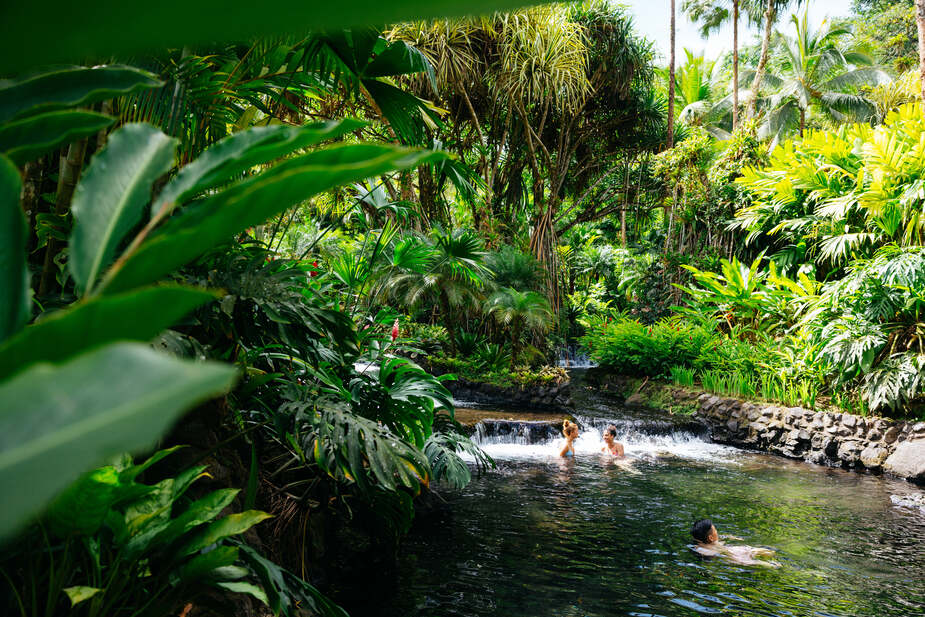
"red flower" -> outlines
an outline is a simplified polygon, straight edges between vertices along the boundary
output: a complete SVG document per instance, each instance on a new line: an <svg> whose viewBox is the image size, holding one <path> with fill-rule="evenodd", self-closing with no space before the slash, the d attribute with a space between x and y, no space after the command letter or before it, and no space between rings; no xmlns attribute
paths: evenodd
<svg viewBox="0 0 925 617"><path fill-rule="evenodd" d="M391 332L392 343L398 338L399 334L399 320L396 318L393 324Z"/></svg>
<svg viewBox="0 0 925 617"><path fill-rule="evenodd" d="M312 263L313 267L317 268L318 267L318 263L317 261L313 261Z"/></svg>
<svg viewBox="0 0 925 617"><path fill-rule="evenodd" d="M315 270L313 270L309 272L310 276L310 277L314 277L318 275L318 272Z"/></svg>

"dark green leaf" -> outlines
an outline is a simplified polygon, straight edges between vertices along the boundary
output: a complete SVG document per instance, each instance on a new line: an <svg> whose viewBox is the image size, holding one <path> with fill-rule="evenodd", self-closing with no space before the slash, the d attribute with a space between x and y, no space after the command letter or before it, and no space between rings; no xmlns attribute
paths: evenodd
<svg viewBox="0 0 925 617"><path fill-rule="evenodd" d="M152 74L137 68L117 65L90 67L67 67L38 74L0 88L0 123L29 114L82 106L163 85ZM1 39L6 42L15 37L8 36L12 25L8 19L10 7L4 5L0 10L0 23L4 23L6 34ZM23 63L6 58L0 61L9 70ZM33 42L48 41L46 33L37 37L32 31L28 36ZM84 52L78 52L68 58L61 56L64 61L83 56ZM21 61L23 49L16 53Z"/></svg>
<svg viewBox="0 0 925 617"><path fill-rule="evenodd" d="M78 287L89 294L102 271L113 259L117 246L128 231L140 221L144 207L150 199L152 185L157 178L167 172L173 164L177 140L170 138L155 127L145 124L128 124L111 134L104 150L95 156L76 188L71 207L75 220L75 225L71 236L69 265Z"/></svg>
<svg viewBox="0 0 925 617"><path fill-rule="evenodd" d="M185 564L178 570L177 575L178 579L182 581L200 580L207 577L210 572L217 569L232 565L237 561L239 548L230 546L220 546L206 553L197 556Z"/></svg>
<svg viewBox="0 0 925 617"><path fill-rule="evenodd" d="M75 110L49 112L5 124L0 125L0 152L4 152L15 164L20 165L36 159L46 153L77 140L94 134L113 123L115 119L109 116L93 112Z"/></svg>
<svg viewBox="0 0 925 617"><path fill-rule="evenodd" d="M29 287L29 278L26 263L26 244L27 230L24 215L20 205L20 197L22 186L20 175L14 164L6 156L0 155L0 342L4 341L21 328L28 319L30 310Z"/></svg>
<svg viewBox="0 0 925 617"><path fill-rule="evenodd" d="M254 510L249 510L240 513L232 514L211 523L201 530L197 531L177 552L182 555L187 555L203 549L225 538L245 532L253 526L266 519L273 516L265 512Z"/></svg>
<svg viewBox="0 0 925 617"><path fill-rule="evenodd" d="M60 362L86 350L119 340L149 341L195 308L216 298L214 293L205 290L171 285L164 285L107 297L96 297L55 313L24 329L0 347L0 380L20 371L37 362Z"/></svg>
<svg viewBox="0 0 925 617"><path fill-rule="evenodd" d="M358 180L444 158L442 153L419 151L380 145L339 145L288 160L263 173L189 207L181 214L172 218L145 242L104 285L107 292L119 291L157 280L218 244L227 241L249 227L259 224L322 191Z"/></svg>
<svg viewBox="0 0 925 617"><path fill-rule="evenodd" d="M328 2L271 2L261 5L261 10L255 11L252 4L240 0L227 2L217 11L214 4L173 0L157 3L135 4L128 11L123 1L101 0L90 11L68 2L58 0L50 2L3 3L0 7L0 21L4 26L4 36L0 38L0 72L18 71L26 67L70 60L92 54L104 57L117 53L177 47L200 42L233 41L280 33L304 34L307 28L318 30L337 29L364 24L382 24L442 17L486 14L529 4L519 0L478 0L462 3L455 0L440 0L425 2L418 0L395 0L391 1L355 0L333 4ZM35 24L42 24L41 35L36 35Z"/></svg>
<svg viewBox="0 0 925 617"><path fill-rule="evenodd" d="M151 446L181 413L193 405L228 389L234 380L234 368L211 363L195 363L164 356L141 344L117 343L83 355L61 365L39 364L0 385L0 489L4 497L4 505L0 512L0 537L8 535L84 471L119 452L140 450ZM86 387L103 383L106 387Z"/></svg>
<svg viewBox="0 0 925 617"><path fill-rule="evenodd" d="M152 203L152 217L166 202L170 209L196 194L229 181L254 166L265 164L301 149L342 136L363 126L361 122L349 119L338 122L326 122L300 127L282 126L256 127L237 133L222 140L209 148L193 162L183 168Z"/></svg>

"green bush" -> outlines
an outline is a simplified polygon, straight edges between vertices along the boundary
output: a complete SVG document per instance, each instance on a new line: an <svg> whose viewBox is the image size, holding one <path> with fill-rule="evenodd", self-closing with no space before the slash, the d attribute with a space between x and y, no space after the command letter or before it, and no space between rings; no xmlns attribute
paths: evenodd
<svg viewBox="0 0 925 617"><path fill-rule="evenodd" d="M703 328L678 321L661 321L649 327L637 321L628 319L603 319L588 323L588 332L581 339L581 343L595 362L625 375L670 378L672 367L702 368L704 364L705 349L718 345L719 337Z"/></svg>

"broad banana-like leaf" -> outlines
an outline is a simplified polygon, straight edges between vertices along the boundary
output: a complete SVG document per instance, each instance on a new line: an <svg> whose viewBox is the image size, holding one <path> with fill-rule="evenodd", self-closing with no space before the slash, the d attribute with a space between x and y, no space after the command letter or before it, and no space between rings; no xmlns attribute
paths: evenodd
<svg viewBox="0 0 925 617"><path fill-rule="evenodd" d="M117 65L90 67L65 67L31 76L0 88L0 123L31 114L82 106L151 88L159 87L163 84L151 73L137 68ZM0 39L6 39L12 24L6 20L7 15L3 15L0 20L4 25L5 34ZM47 40L44 35L36 37L33 32L28 35L34 40ZM76 54L65 60L86 56L82 52ZM6 13L9 7L5 5L0 9L0 14Z"/></svg>
<svg viewBox="0 0 925 617"><path fill-rule="evenodd" d="M151 447L181 413L197 403L227 390L233 384L235 369L218 364L184 361L159 354L146 345L134 343L116 343L85 354L61 365L39 364L0 385L0 491L4 497L4 505L0 512L0 537L8 536L83 472L117 453ZM88 383L102 384L106 387L87 387Z"/></svg>
<svg viewBox="0 0 925 617"><path fill-rule="evenodd" d="M253 5L242 0L228 0L219 6L214 3L171 0L155 3L133 4L129 12L120 0L98 0L92 11L78 10L73 3L56 0L41 2L6 2L0 5L0 22L3 26L3 35L0 39L0 74L21 70L26 67L71 60L91 54L104 57L114 54L182 46L202 42L249 40L257 37L288 33L304 36L306 27L321 31L371 24L384 24L441 17L487 14L530 4L522 0L472 0L468 2L453 0L349 0L337 3L310 1L296 3L273 0L261 5L262 10L254 11ZM40 33L36 35L35 24L43 24Z"/></svg>
<svg viewBox="0 0 925 617"><path fill-rule="evenodd" d="M0 342L4 341L21 328L28 319L30 310L29 289L29 278L26 262L26 248L27 228L23 212L20 206L20 197L22 189L22 182L18 171L9 158L0 154Z"/></svg>
<svg viewBox="0 0 925 617"><path fill-rule="evenodd" d="M265 164L301 149L315 145L325 140L338 138L365 125L360 121L348 119L337 122L324 122L301 127L283 126L255 127L232 135L220 141L206 150L193 162L185 166L152 203L152 217L167 203L169 210L196 194L229 181L243 172L257 165Z"/></svg>
<svg viewBox="0 0 925 617"><path fill-rule="evenodd" d="M46 153L77 140L94 134L113 123L115 118L100 113L78 110L49 112L4 124L0 124L0 151L6 154L15 164L20 165L36 159Z"/></svg>
<svg viewBox="0 0 925 617"><path fill-rule="evenodd" d="M106 297L95 297L53 314L27 327L0 346L0 380L25 369L37 362L61 362L89 349L120 340L149 341L195 308L214 299L216 294L207 290L171 285L163 285Z"/></svg>
<svg viewBox="0 0 925 617"><path fill-rule="evenodd" d="M70 240L70 256L68 262L78 288L90 294L98 277L113 259L117 247L127 233L140 221L144 208L149 202L153 182L173 166L177 140L169 137L153 126L139 123L126 125L111 135L105 148L95 156L76 187L71 208L76 222Z"/></svg>
<svg viewBox="0 0 925 617"><path fill-rule="evenodd" d="M172 218L146 240L134 254L127 258L120 269L114 270L102 286L107 293L113 293L157 280L218 244L227 241L247 228L261 223L324 190L388 172L411 168L444 158L445 154L429 151L412 150L383 145L361 144L334 146L286 161L261 174L186 208L184 212Z"/></svg>
<svg viewBox="0 0 925 617"><path fill-rule="evenodd" d="M269 600L266 593L257 585L243 581L221 581L215 583L215 586L237 593L244 593L250 595L263 603L264 605L269 606Z"/></svg>

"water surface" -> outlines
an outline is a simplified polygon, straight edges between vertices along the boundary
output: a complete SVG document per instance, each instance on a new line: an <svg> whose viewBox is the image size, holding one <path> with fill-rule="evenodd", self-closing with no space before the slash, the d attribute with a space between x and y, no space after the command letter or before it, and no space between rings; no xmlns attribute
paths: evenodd
<svg viewBox="0 0 925 617"><path fill-rule="evenodd" d="M577 459L565 461L555 456L562 442L485 444L499 466L457 494L445 493L446 505L419 516L403 547L398 588L383 608L381 597L370 614L404 617L690 616L704 614L720 615L906 617L925 615L925 516L891 506L890 495L914 490L906 483L741 451L709 443L690 433L648 434L638 425L620 424L628 454L638 457L630 471L599 454L599 434L587 429L579 440ZM780 569L744 567L722 560L701 558L690 550L690 525L700 517L711 517L721 532L740 536L750 545L777 549Z"/></svg>

